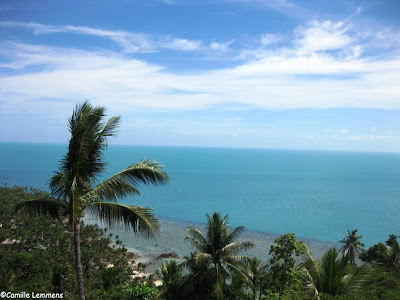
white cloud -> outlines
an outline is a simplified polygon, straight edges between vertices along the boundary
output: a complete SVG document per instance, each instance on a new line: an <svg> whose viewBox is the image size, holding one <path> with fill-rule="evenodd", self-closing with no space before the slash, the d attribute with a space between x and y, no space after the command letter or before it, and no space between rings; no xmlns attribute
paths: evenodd
<svg viewBox="0 0 400 300"><path fill-rule="evenodd" d="M193 41L185 39L182 39L172 38L163 43L161 43L162 48L174 50L187 51L192 51L200 49L202 47L202 43L199 41Z"/></svg>
<svg viewBox="0 0 400 300"><path fill-rule="evenodd" d="M203 47L200 41L178 38L170 36L152 36L142 33L133 33L120 30L107 30L82 26L72 26L68 25L64 26L50 26L36 23L12 22L2 21L4 22L0 22L0 26L7 27L17 27L32 30L34 34L68 33L73 33L77 34L90 35L107 38L115 42L127 53L135 53L140 52L149 53L157 51L161 49L167 49L181 51L192 51L201 50Z"/></svg>
<svg viewBox="0 0 400 300"><path fill-rule="evenodd" d="M299 47L298 51L305 54L312 53L318 51L322 51L342 49L348 46L353 42L353 38L348 34L349 26L341 22L337 22L325 21L321 22L317 21L312 21L305 27L299 27L297 30L298 37L295 42Z"/></svg>
<svg viewBox="0 0 400 300"><path fill-rule="evenodd" d="M281 38L276 35L272 34L262 34L260 38L260 41L261 45L266 46L267 46L278 43L280 40L281 42Z"/></svg>
<svg viewBox="0 0 400 300"><path fill-rule="evenodd" d="M73 101L88 99L120 111L144 109L171 110L197 110L227 103L239 107L279 110L302 108L329 108L340 107L400 109L400 91L397 84L400 73L400 57L390 56L378 60L361 56L363 47L355 45L356 39L346 31L349 26L342 23L314 22L303 28L293 44L293 48L283 47L261 52L242 61L237 61L237 66L209 71L201 71L184 74L168 71L164 66L132 58L124 53L93 51L16 43L2 43L0 53L4 58L1 67L16 70L18 75L3 72L0 76L2 109L10 111L37 108L61 98ZM194 51L200 47L220 51L225 49L223 45L216 42L209 45L203 42L166 36L158 39L149 39L147 35L136 34L83 27L63 26L63 30L108 37L122 45L125 51L152 51L163 49L173 49L181 51ZM6 26L27 26L41 32L55 28L38 24L14 23ZM339 55L329 51L338 48L345 50ZM49 99L39 103L36 99ZM227 48L232 41L225 44Z"/></svg>
<svg viewBox="0 0 400 300"><path fill-rule="evenodd" d="M231 40L231 41L224 43L213 42L209 45L211 49L220 52L226 52L231 49L229 48L232 43L234 43L235 40Z"/></svg>

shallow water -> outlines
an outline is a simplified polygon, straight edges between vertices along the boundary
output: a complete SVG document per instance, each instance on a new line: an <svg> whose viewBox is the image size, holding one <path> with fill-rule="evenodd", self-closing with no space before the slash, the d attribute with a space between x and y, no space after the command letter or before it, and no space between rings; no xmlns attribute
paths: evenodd
<svg viewBox="0 0 400 300"><path fill-rule="evenodd" d="M205 234L206 227L204 223L198 223L182 221L165 218L160 219L161 230L160 234L154 238L147 238L135 235L134 233L117 229L107 230L107 233L113 233L113 239L115 239L117 234L124 243L126 248L130 251L141 256L136 262L140 262L148 264L148 271L152 272L160 266L161 261L156 259L157 256L164 253L169 253L173 252L178 254L180 258L178 261L183 261L184 256L188 256L196 250L189 241L185 240L188 227L194 227L198 228ZM269 257L268 253L271 245L279 235L248 230L244 232L239 241L250 241L254 243L255 247L241 254L251 257L258 257L263 263L267 263ZM304 242L316 258L320 257L325 250L339 244L301 238L297 239ZM107 227L98 223L97 220L87 215L83 221L88 224L93 224L97 223L102 228Z"/></svg>

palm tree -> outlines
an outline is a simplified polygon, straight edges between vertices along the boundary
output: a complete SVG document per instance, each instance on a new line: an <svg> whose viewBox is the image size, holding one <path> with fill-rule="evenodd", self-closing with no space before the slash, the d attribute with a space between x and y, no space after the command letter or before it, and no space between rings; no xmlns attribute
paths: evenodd
<svg viewBox="0 0 400 300"><path fill-rule="evenodd" d="M220 213L214 213L211 218L207 213L206 215L208 223L206 236L203 235L198 228L188 227L188 236L186 237L198 251L195 255L197 262L213 266L215 279L214 292L218 299L223 299L223 294L225 278L229 275L229 271L238 273L244 280L248 280L244 273L239 270L237 264L246 258L237 254L254 246L253 242L238 242L236 241L241 234L246 228L243 226L238 227L232 231L230 230L230 226L226 223L228 215L222 218Z"/></svg>
<svg viewBox="0 0 400 300"><path fill-rule="evenodd" d="M183 257L185 260L182 264L189 273L184 277L183 290L183 298L186 299L200 300L209 299L209 296L212 295L214 284L213 276L214 272L209 266L207 261L197 259L197 252L192 253L188 256Z"/></svg>
<svg viewBox="0 0 400 300"><path fill-rule="evenodd" d="M348 261L346 257L339 258L339 252L334 247L327 250L323 255L320 262L314 259L309 251L307 250L305 255L306 259L302 265L300 271L307 283L306 287L312 289L319 300L319 293L326 293L335 296L335 295L350 294L361 287L361 284L365 277L365 271L363 266L356 266L353 270L347 269Z"/></svg>
<svg viewBox="0 0 400 300"><path fill-rule="evenodd" d="M177 264L175 260L172 260L168 262L163 262L160 268L156 272L157 275L163 283L161 288L162 290L162 296L167 300L182 299L182 288L183 278L182 271L183 265Z"/></svg>
<svg viewBox="0 0 400 300"><path fill-rule="evenodd" d="M17 206L17 210L33 211L42 214L48 214L56 218L64 213L69 215L69 221L74 231L75 261L78 287L79 299L85 299L81 261L80 238L80 221L84 214L85 209L96 216L111 228L116 225L121 226L136 233L143 233L150 237L159 231L159 223L151 208L140 207L115 203L120 197L131 195L139 195L138 185L142 184L146 185L151 184L156 185L168 182L168 177L159 163L149 160L143 160L136 164L131 165L94 187L98 177L105 169L106 165L103 159L103 153L107 145L107 138L115 135L119 124L120 117L112 117L104 123L105 107L94 107L87 101L77 106L69 120L69 129L71 136L67 153L59 164L59 169L48 183L53 195L62 201L56 201L46 198L38 199L21 203Z"/></svg>
<svg viewBox="0 0 400 300"><path fill-rule="evenodd" d="M246 260L243 264L243 270L244 274L248 277L250 283L250 288L252 289L253 293L253 300L257 299L257 291L259 294L259 298L260 300L262 296L263 284L266 278L267 274L267 272L268 264L264 265L261 262L257 257L253 257Z"/></svg>
<svg viewBox="0 0 400 300"><path fill-rule="evenodd" d="M350 262L350 264L355 264L355 260L356 254L358 255L363 252L364 244L359 240L364 236L358 236L357 233L358 230L351 230L353 231L348 230L348 231L345 238L339 241L339 242L344 244L341 249L343 256L348 258Z"/></svg>

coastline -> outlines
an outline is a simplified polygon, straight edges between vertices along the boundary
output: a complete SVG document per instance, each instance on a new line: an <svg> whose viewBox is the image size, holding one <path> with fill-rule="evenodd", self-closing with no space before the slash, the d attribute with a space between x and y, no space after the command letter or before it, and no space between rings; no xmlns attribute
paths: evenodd
<svg viewBox="0 0 400 300"><path fill-rule="evenodd" d="M147 238L137 235L132 232L128 232L121 229L108 229L106 234L112 233L114 239L118 236L122 241L129 252L139 255L140 257L134 259L135 263L141 263L146 264L148 273L153 273L161 264L164 259L157 259L158 255L176 253L179 257L177 262L182 262L185 257L196 250L189 242L185 240L187 227L194 227L198 228L203 232L205 232L206 223L189 222L163 217L159 217L161 230L159 235L153 238ZM242 241L252 241L256 246L242 254L251 257L257 256L263 263L267 263L269 257L268 253L271 245L280 234L269 233L250 230L246 230L239 240ZM331 247L338 247L340 244L329 242L304 238L296 236L297 240L303 241L316 258L320 257L322 253ZM97 224L101 229L106 227L91 216L86 216L83 220L86 224Z"/></svg>

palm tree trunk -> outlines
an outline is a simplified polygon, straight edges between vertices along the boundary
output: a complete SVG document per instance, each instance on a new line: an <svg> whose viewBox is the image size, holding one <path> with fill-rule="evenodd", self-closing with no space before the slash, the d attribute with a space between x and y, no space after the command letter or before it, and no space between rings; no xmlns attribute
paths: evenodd
<svg viewBox="0 0 400 300"><path fill-rule="evenodd" d="M79 220L74 222L74 236L75 256L75 263L77 278L78 288L79 300L85 300L84 292L83 277L81 261L80 236L80 222Z"/></svg>

